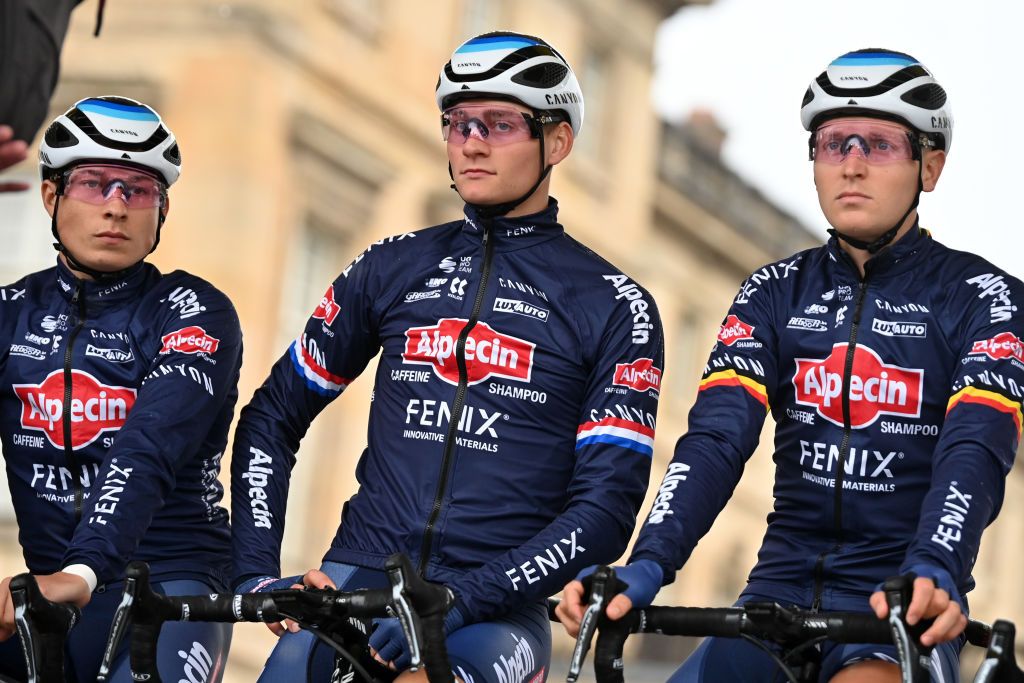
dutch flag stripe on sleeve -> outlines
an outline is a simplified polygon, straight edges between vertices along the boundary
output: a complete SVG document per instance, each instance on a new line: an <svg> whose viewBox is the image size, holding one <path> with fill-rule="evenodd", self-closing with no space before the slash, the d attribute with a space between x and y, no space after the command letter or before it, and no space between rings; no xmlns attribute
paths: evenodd
<svg viewBox="0 0 1024 683"><path fill-rule="evenodd" d="M589 422L579 425L576 443L576 450L588 445L604 443L618 445L641 453L649 456L653 456L654 437L655 433L653 429L639 423L614 417L607 417L595 422Z"/></svg>
<svg viewBox="0 0 1024 683"><path fill-rule="evenodd" d="M305 381L308 388L322 395L329 396L335 396L341 393L346 387L350 380L332 374L318 364L315 360L307 351L303 343L303 338L298 338L293 343L290 349L290 356L294 367L298 373Z"/></svg>

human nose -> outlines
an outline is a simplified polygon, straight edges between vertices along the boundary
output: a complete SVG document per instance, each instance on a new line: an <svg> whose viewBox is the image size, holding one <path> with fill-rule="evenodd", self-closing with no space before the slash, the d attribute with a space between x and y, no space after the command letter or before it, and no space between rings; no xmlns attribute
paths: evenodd
<svg viewBox="0 0 1024 683"><path fill-rule="evenodd" d="M845 177L860 177L865 175L867 170L868 164L866 157L860 149L856 148L856 154L852 148L849 153L844 156L841 165L842 172Z"/></svg>
<svg viewBox="0 0 1024 683"><path fill-rule="evenodd" d="M104 208L104 217L121 218L127 216L128 201L128 197L123 186L117 185L109 190L105 195Z"/></svg>

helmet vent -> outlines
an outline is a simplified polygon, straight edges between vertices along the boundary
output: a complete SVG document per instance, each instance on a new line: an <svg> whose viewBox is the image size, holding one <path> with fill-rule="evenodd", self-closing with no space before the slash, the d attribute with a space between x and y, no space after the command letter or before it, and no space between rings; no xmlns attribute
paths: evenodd
<svg viewBox="0 0 1024 683"><path fill-rule="evenodd" d="M121 159L125 159L130 160L131 158L127 153L123 153L121 157Z"/></svg>
<svg viewBox="0 0 1024 683"><path fill-rule="evenodd" d="M804 95L803 100L801 104L801 108L805 107L808 104L814 99L814 95L812 89L808 88Z"/></svg>
<svg viewBox="0 0 1024 683"><path fill-rule="evenodd" d="M179 148L177 142L164 151L163 155L166 160L177 166L181 166L181 158Z"/></svg>
<svg viewBox="0 0 1024 683"><path fill-rule="evenodd" d="M569 69L562 64L546 63L531 67L511 77L512 82L522 85L543 89L549 89L563 82Z"/></svg>
<svg viewBox="0 0 1024 683"><path fill-rule="evenodd" d="M46 145L52 148L63 148L75 146L79 141L70 130L60 122L54 122L46 131L44 137Z"/></svg>
<svg viewBox="0 0 1024 683"><path fill-rule="evenodd" d="M900 98L909 104L929 110L936 110L944 106L946 102L946 94L943 88L939 85L935 83L929 83L917 87L903 94Z"/></svg>

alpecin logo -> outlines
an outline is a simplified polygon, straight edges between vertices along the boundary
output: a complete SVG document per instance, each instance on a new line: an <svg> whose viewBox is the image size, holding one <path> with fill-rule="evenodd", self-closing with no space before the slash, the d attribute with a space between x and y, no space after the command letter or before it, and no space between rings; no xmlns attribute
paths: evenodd
<svg viewBox="0 0 1024 683"><path fill-rule="evenodd" d="M220 340L207 334L204 328L197 326L189 326L161 337L162 347L159 353L162 355L174 352L189 354L203 353L212 354L218 350Z"/></svg>
<svg viewBox="0 0 1024 683"><path fill-rule="evenodd" d="M332 325L340 310L340 306L336 303L333 284L329 286L311 317L315 319L323 319L328 326Z"/></svg>
<svg viewBox="0 0 1024 683"><path fill-rule="evenodd" d="M1011 332L1002 332L991 338L986 340L975 341L972 346L971 354L984 354L995 360L1011 358L1024 362L1024 343Z"/></svg>
<svg viewBox="0 0 1024 683"><path fill-rule="evenodd" d="M873 424L881 414L920 418L924 371L885 364L874 350L864 345L857 345L854 349L849 389L850 407L850 424L852 428L862 428ZM843 373L849 344L842 342L834 345L831 354L823 360L801 358L795 359L796 371L792 380L795 391L795 399L798 404L814 407L821 416L839 426L844 426L842 403Z"/></svg>
<svg viewBox="0 0 1024 683"><path fill-rule="evenodd" d="M71 443L73 451L87 446L97 439L102 432L117 431L123 426L136 399L136 390L132 388L104 385L89 373L72 369L72 395L70 403ZM22 405L20 421L22 429L42 431L54 447L64 448L64 432L63 428L65 383L63 370L55 370L47 376L41 384L25 384L12 386Z"/></svg>
<svg viewBox="0 0 1024 683"><path fill-rule="evenodd" d="M642 358L630 363L617 363L613 381L614 385L627 387L635 391L642 392L649 390L659 391L662 371L653 365L653 359L647 358Z"/></svg>
<svg viewBox="0 0 1024 683"><path fill-rule="evenodd" d="M535 344L521 339L500 333L484 322L477 322L464 343L468 385L476 384L493 376L513 380L530 382ZM463 319L444 318L434 326L409 328L406 332L406 345L402 357L405 363L430 365L441 379L452 384L459 384L459 373L455 355L457 338L468 321Z"/></svg>
<svg viewBox="0 0 1024 683"><path fill-rule="evenodd" d="M720 328L718 335L718 340L729 347L738 341L746 339L752 339L754 327L743 322L735 314L730 314Z"/></svg>

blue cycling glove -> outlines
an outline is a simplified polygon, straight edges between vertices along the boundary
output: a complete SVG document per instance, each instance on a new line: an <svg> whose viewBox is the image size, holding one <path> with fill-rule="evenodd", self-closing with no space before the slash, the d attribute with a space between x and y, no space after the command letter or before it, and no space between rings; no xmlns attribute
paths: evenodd
<svg viewBox="0 0 1024 683"><path fill-rule="evenodd" d="M641 559L626 565L614 567L618 579L627 584L627 588L621 592L632 601L633 608L643 608L649 606L660 589L664 578L662 567L652 560ZM598 565L593 565L584 569L577 575L576 579L581 580L594 573Z"/></svg>
<svg viewBox="0 0 1024 683"><path fill-rule="evenodd" d="M259 576L253 577L236 586L234 592L236 594L261 593L276 590L290 589L295 584L302 584L302 575L278 578L270 576Z"/></svg>
<svg viewBox="0 0 1024 683"><path fill-rule="evenodd" d="M924 563L920 563L902 568L901 573L911 573L919 577L932 579L937 588L944 590L949 594L951 600L957 604L964 615L968 614L962 597L956 585L948 571L940 567ZM876 590L881 592L884 584L878 584Z"/></svg>
<svg viewBox="0 0 1024 683"><path fill-rule="evenodd" d="M397 618L374 619L376 627L369 639L369 644L378 654L383 661L393 663L397 671L402 671L410 666L411 658L407 641ZM446 636L463 626L465 620L458 608L452 607L445 617L444 628Z"/></svg>

